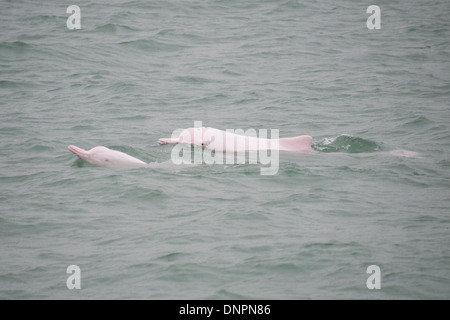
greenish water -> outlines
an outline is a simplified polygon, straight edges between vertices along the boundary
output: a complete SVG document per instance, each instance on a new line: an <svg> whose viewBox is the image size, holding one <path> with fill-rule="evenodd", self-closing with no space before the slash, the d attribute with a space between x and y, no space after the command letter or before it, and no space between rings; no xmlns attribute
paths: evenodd
<svg viewBox="0 0 450 320"><path fill-rule="evenodd" d="M450 299L450 174L450 111L449 1L383 1L375 3L381 7L381 30L367 30L367 4L356 1L107 1L94 3L85 1L0 1L0 181L0 299L446 299ZM281 153L278 174L262 177L259 164L179 166L169 164L172 146L158 146L158 138L170 136L174 129L192 127L195 121L220 129L280 129L280 138L305 134L312 135L315 154ZM148 162L166 163L156 169L111 170L85 164L66 149L71 143L86 149L99 145L122 151ZM74 3L81 8L81 30L68 30L66 8ZM81 270L81 290L69 290L66 285L68 265L78 265ZM368 290L366 268L377 264L381 271L381 290Z"/></svg>

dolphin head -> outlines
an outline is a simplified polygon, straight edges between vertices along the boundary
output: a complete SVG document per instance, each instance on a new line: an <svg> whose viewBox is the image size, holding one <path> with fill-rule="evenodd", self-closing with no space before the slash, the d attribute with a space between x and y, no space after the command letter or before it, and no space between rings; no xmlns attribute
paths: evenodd
<svg viewBox="0 0 450 320"><path fill-rule="evenodd" d="M201 146L203 145L203 137L205 129L204 127L196 127L192 128L189 128L182 131L179 137L179 143L186 143L194 145Z"/></svg>
<svg viewBox="0 0 450 320"><path fill-rule="evenodd" d="M114 168L126 168L146 166L146 163L122 152L114 150L101 146L95 147L88 151L73 145L68 146L68 148L71 152L87 162L98 166Z"/></svg>
<svg viewBox="0 0 450 320"><path fill-rule="evenodd" d="M108 162L115 159L111 159L111 153L107 151L113 151L105 147L100 146L93 148L90 150L85 150L73 145L68 146L69 150L80 158L89 163L100 166L108 166Z"/></svg>

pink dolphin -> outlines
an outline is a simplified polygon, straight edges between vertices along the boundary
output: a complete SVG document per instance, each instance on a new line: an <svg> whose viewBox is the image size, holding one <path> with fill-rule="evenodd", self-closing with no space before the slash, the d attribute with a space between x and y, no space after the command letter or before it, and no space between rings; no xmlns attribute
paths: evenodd
<svg viewBox="0 0 450 320"><path fill-rule="evenodd" d="M304 135L293 137L274 139L259 138L252 136L243 135L208 127L196 127L183 130L177 138L160 138L158 144L179 143L185 143L202 146L217 151L234 151L239 152L257 150L275 150L301 152L313 152L311 147L312 137L308 135Z"/></svg>
<svg viewBox="0 0 450 320"><path fill-rule="evenodd" d="M98 146L93 148L88 151L78 147L71 145L67 147L70 151L82 159L92 164L99 166L113 168L134 168L147 166L147 164L140 160L122 152L110 149L102 146Z"/></svg>

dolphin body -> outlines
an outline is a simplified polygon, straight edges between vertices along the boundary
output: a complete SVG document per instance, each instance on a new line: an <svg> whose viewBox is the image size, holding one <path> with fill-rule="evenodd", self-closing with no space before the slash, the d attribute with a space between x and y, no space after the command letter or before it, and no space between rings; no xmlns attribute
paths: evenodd
<svg viewBox="0 0 450 320"><path fill-rule="evenodd" d="M122 152L110 149L102 146L98 146L93 148L89 150L85 150L73 145L68 146L68 150L87 162L98 166L110 168L122 168L126 169L133 168L146 167L150 165L140 160Z"/></svg>
<svg viewBox="0 0 450 320"><path fill-rule="evenodd" d="M274 139L270 139L260 138L238 134L209 127L197 127L185 129L181 132L178 137L166 138L162 138L158 140L159 145L173 143L171 144L186 143L201 146L218 151L232 151L239 152L255 150L275 150L297 152L313 152L311 147L312 137L308 135L304 135L293 137Z"/></svg>

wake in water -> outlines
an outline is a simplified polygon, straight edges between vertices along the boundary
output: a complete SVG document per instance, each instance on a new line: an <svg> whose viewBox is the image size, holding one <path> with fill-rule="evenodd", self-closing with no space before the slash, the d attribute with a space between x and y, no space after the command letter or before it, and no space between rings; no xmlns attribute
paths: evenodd
<svg viewBox="0 0 450 320"><path fill-rule="evenodd" d="M376 142L371 140L365 139L358 137L354 137L350 135L343 134L338 136L329 138L327 137L317 142L312 143L313 150L320 152L328 153L332 153L336 152L357 154L362 153L369 153L383 151L382 144ZM397 150L387 151L388 154L396 156L407 157L417 157L420 155L416 152L411 151L407 150L399 149Z"/></svg>
<svg viewBox="0 0 450 320"><path fill-rule="evenodd" d="M312 148L317 151L328 153L334 152L357 153L375 152L381 150L381 145L373 141L361 138L348 135L339 135L339 136L328 138L324 138L320 141L312 144Z"/></svg>

